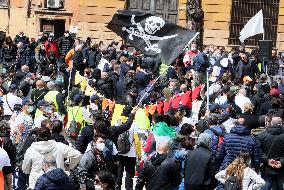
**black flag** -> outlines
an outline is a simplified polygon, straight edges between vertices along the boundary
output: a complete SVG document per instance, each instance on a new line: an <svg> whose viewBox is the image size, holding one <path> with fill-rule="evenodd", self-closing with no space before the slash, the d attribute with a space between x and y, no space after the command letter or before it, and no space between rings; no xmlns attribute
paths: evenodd
<svg viewBox="0 0 284 190"><path fill-rule="evenodd" d="M167 64L171 64L182 52L185 47L188 43L197 33L172 23L165 21L161 18L153 15L149 13L137 12L126 10L122 10L117 12L107 26L111 30L121 37L137 49L141 51L146 55L155 56L162 59L163 63Z"/></svg>

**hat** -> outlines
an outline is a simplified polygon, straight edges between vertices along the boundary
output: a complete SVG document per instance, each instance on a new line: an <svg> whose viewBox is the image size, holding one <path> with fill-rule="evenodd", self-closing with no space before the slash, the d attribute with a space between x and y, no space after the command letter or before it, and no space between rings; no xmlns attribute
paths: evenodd
<svg viewBox="0 0 284 190"><path fill-rule="evenodd" d="M83 95L81 94L76 94L73 98L73 102L78 102L82 101L83 97Z"/></svg>
<svg viewBox="0 0 284 190"><path fill-rule="evenodd" d="M263 80L267 80L267 75L263 73L263 74L260 75L260 80L265 81Z"/></svg>
<svg viewBox="0 0 284 190"><path fill-rule="evenodd" d="M96 100L100 100L100 97L98 95L94 94L90 97L91 104L92 102L93 104Z"/></svg>
<svg viewBox="0 0 284 190"><path fill-rule="evenodd" d="M248 82L252 82L252 80L249 76L245 76L243 79L243 82L250 81Z"/></svg>
<svg viewBox="0 0 284 190"><path fill-rule="evenodd" d="M28 105L33 105L33 103L30 99L26 98L22 100L22 104L23 106Z"/></svg>
<svg viewBox="0 0 284 190"><path fill-rule="evenodd" d="M11 90L16 90L17 89L17 85L15 84L11 84L9 88Z"/></svg>
<svg viewBox="0 0 284 190"><path fill-rule="evenodd" d="M50 105L51 104L47 102L43 99L41 100L39 100L37 104L37 107L46 106Z"/></svg>
<svg viewBox="0 0 284 190"><path fill-rule="evenodd" d="M112 41L110 45L111 45L111 46L115 44L116 45L120 44L118 43L120 42Z"/></svg>
<svg viewBox="0 0 284 190"><path fill-rule="evenodd" d="M280 93L278 89L274 88L273 87L270 91L270 96L275 96L273 97L278 96L276 97L280 96Z"/></svg>

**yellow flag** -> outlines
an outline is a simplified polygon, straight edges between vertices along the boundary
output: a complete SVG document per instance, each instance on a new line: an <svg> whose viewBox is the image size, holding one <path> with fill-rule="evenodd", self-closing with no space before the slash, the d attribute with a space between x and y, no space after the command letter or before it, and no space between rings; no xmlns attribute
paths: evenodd
<svg viewBox="0 0 284 190"><path fill-rule="evenodd" d="M150 128L150 121L145 112L144 109L140 108L139 108L136 113L135 117L135 121L138 126L141 130L149 130Z"/></svg>
<svg viewBox="0 0 284 190"><path fill-rule="evenodd" d="M112 118L111 122L111 126L114 126L117 122L120 118L121 120L121 114L125 106L126 105L116 104L115 103L115 107L114 109Z"/></svg>

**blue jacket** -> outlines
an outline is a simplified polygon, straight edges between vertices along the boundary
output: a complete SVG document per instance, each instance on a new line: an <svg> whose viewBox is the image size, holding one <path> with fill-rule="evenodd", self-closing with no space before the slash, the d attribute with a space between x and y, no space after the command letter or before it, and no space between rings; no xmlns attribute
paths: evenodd
<svg viewBox="0 0 284 190"><path fill-rule="evenodd" d="M225 136L218 152L217 153L216 162L220 165L219 170L224 170L229 164L233 162L236 157L241 151L245 152L249 152L251 156L251 162L252 160L251 166L256 168L259 166L260 162L260 149L259 144L254 137L250 135L250 129L244 126L238 125L231 129L230 133L226 135Z"/></svg>
<svg viewBox="0 0 284 190"><path fill-rule="evenodd" d="M210 66L207 55L205 53L201 52L197 55L197 56L193 58L193 70L197 72L206 72L206 69Z"/></svg>
<svg viewBox="0 0 284 190"><path fill-rule="evenodd" d="M73 181L62 169L58 168L56 169L54 169L44 174L40 177L38 179L35 186L34 190L75 190L75 185L73 182Z"/></svg>
<svg viewBox="0 0 284 190"><path fill-rule="evenodd" d="M203 132L209 134L211 137L210 149L214 156L216 152L216 151L218 147L217 148L218 144L218 139L220 138L211 131L213 130L207 129ZM222 135L223 132L221 127L219 126L212 126L209 128L211 128L217 132L219 134L217 135Z"/></svg>

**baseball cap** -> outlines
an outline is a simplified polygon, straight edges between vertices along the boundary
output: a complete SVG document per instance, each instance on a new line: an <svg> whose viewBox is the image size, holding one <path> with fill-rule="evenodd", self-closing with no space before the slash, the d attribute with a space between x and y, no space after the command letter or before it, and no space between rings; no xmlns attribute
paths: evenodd
<svg viewBox="0 0 284 190"><path fill-rule="evenodd" d="M93 104L96 100L100 100L100 97L98 95L94 94L90 97L91 104L92 102Z"/></svg>
<svg viewBox="0 0 284 190"><path fill-rule="evenodd" d="M23 106L28 105L33 105L33 102L29 99L26 98L22 100L22 104Z"/></svg>
<svg viewBox="0 0 284 190"><path fill-rule="evenodd" d="M11 84L9 88L11 90L16 90L17 89L17 85L15 84Z"/></svg>
<svg viewBox="0 0 284 190"><path fill-rule="evenodd" d="M47 102L43 99L41 100L39 100L37 104L37 107L46 106L50 105L51 104Z"/></svg>
<svg viewBox="0 0 284 190"><path fill-rule="evenodd" d="M252 80L249 76L245 76L243 79L243 82L250 81L248 82L252 82Z"/></svg>

